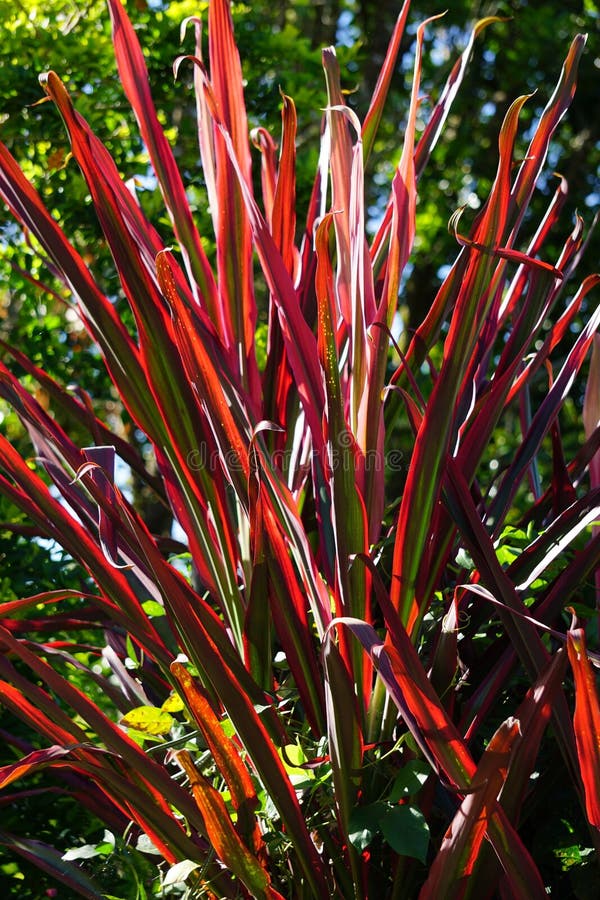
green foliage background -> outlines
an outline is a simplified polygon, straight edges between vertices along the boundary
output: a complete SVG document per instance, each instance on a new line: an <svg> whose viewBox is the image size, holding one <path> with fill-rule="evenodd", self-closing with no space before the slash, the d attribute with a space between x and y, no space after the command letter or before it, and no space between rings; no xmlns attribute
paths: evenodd
<svg viewBox="0 0 600 900"><path fill-rule="evenodd" d="M525 125L539 115L572 35L583 30L591 35L580 73L577 95L561 133L561 143L553 146L549 164L567 178L570 188L568 207L590 221L600 199L600 118L592 113L597 104L597 71L600 66L600 11L596 2L476 2L460 0L431 28L423 77L423 93L440 84L466 41L469 23L488 14L512 17L491 27L476 47L474 59L422 184L412 279L405 300L405 324L411 328L423 318L439 284L439 272L456 250L445 226L454 209L464 203L474 212L480 196L487 194L496 165L495 135L510 101L520 94L537 92L524 110ZM115 279L83 179L68 157L68 144L56 109L40 100L38 73L53 68L68 84L79 110L106 144L123 174L142 184L141 201L160 228L161 203L147 170L148 160L116 74L107 12L103 0L0 0L3 57L0 63L0 135L109 292ZM319 48L336 43L345 86L359 117L365 113L400 4L352 0L296 0L292 2L233 4L237 37L247 79L246 96L252 126L264 126L275 135L279 130L280 88L295 99L298 112L299 218L301 224L317 153L320 112L326 101ZM61 293L4 211L0 209L0 339L7 336L41 367L66 383L74 378L105 416L123 419L123 436L138 440L115 400L96 351L74 321L64 326L61 299L36 289L23 275L25 271ZM191 32L181 50L179 27L184 17L200 13L207 4L193 0L166 3L131 0L126 4L146 50L155 101L174 147L200 226L207 220L202 175L198 163L193 96L183 78L174 86L171 61L180 53L193 50ZM2 529L2 522L19 521L13 508L0 499L0 602L58 586L85 589L80 571L60 553L33 539L24 520L20 533ZM55 805L52 794L33 795L26 804L1 809L5 828L49 840L65 849L82 842L102 843L101 828L66 799ZM375 220L382 210L377 186L387 184L398 159L411 70L408 42L401 71L397 73L373 156L381 160L371 177L370 213ZM564 834L544 836L538 852L548 856L557 896L588 896L584 868L571 878L570 870L581 862L572 810L565 809ZM122 847L109 863L101 852L85 865L108 891L129 898L151 889L155 871L144 857ZM55 884L25 863L2 855L0 847L0 889L3 896L36 900ZM1 406L0 425L16 442L26 441L15 416ZM582 277L598 265L600 237L596 232L578 274ZM418 23L439 9L418 1L412 5L410 39ZM540 185L538 213L555 187L551 180ZM14 733L22 726L3 718L0 727ZM555 235L557 249L567 235ZM77 422L68 425L76 441ZM510 453L510 437L504 440L504 452Z"/></svg>

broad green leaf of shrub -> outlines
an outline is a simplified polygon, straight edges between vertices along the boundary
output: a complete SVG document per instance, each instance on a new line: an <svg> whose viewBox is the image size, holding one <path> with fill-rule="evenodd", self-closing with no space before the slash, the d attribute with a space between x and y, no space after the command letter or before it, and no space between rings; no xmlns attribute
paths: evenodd
<svg viewBox="0 0 600 900"><path fill-rule="evenodd" d="M423 760L413 760L405 765L395 778L389 798L389 803L395 803L402 799L413 796L418 793L431 773L430 767Z"/></svg>
<svg viewBox="0 0 600 900"><path fill-rule="evenodd" d="M428 825L422 813L417 807L406 805L398 805L387 810L380 823L381 832L386 841L398 854L418 859L421 863L425 863L429 844L430 834Z"/></svg>
<svg viewBox="0 0 600 900"><path fill-rule="evenodd" d="M389 805L384 802L378 802L359 807L357 807L352 810L349 820L348 830L350 842L355 848L361 852L368 848L376 835L380 830L381 823L383 818L389 809Z"/></svg>

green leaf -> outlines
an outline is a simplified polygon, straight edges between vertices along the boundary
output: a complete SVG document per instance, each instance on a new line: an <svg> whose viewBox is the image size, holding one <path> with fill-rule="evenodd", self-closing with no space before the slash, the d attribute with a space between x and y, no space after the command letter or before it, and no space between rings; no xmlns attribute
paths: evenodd
<svg viewBox="0 0 600 900"><path fill-rule="evenodd" d="M503 545L497 549L496 553L498 560L503 567L510 565L518 556L519 552L514 548L507 545Z"/></svg>
<svg viewBox="0 0 600 900"><path fill-rule="evenodd" d="M154 600L151 599L146 601L142 604L142 608L147 615L152 618L165 616L165 610L163 605Z"/></svg>
<svg viewBox="0 0 600 900"><path fill-rule="evenodd" d="M355 807L351 812L348 825L349 839L353 846L361 852L369 846L377 833L381 831L381 823L389 807L385 802L378 802L364 806Z"/></svg>
<svg viewBox="0 0 600 900"><path fill-rule="evenodd" d="M115 851L115 836L109 831L105 829L103 841L95 845L87 844L73 848L65 852L62 857L63 861L67 861L92 858L98 856L108 856Z"/></svg>
<svg viewBox="0 0 600 900"><path fill-rule="evenodd" d="M287 744L282 750L281 754L284 767L294 782L299 776L304 780L313 780L315 775L312 769L303 768L302 766L307 762L307 758L302 748L299 744Z"/></svg>
<svg viewBox="0 0 600 900"><path fill-rule="evenodd" d="M394 781L390 795L388 799L390 803L396 803L400 800L414 795L418 793L431 773L431 768L427 763L421 760L412 760L401 770Z"/></svg>
<svg viewBox="0 0 600 900"><path fill-rule="evenodd" d="M422 813L417 807L402 805L388 809L380 823L382 835L389 845L400 855L416 858L422 863L426 862L430 836L429 827Z"/></svg>
<svg viewBox="0 0 600 900"><path fill-rule="evenodd" d="M126 640L127 659L134 667L138 667L140 663L139 662L133 643L129 635L127 635Z"/></svg>

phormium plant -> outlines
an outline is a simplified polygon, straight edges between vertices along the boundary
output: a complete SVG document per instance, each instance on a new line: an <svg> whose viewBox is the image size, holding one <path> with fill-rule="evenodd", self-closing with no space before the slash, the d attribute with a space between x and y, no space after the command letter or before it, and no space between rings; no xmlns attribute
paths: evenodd
<svg viewBox="0 0 600 900"><path fill-rule="evenodd" d="M0 492L82 567L82 592L58 589L2 604L0 635L0 703L29 728L33 744L2 734L15 759L0 769L0 804L16 804L27 786L13 783L43 769L117 836L159 854L164 896L185 881L190 896L275 898L478 897L543 898L548 885L535 860L528 812L543 802L550 765L588 820L590 847L600 847L600 708L583 623L596 615L595 571L600 563L600 536L591 526L600 515L598 361L594 356L585 403L586 439L573 459L565 458L558 417L593 343L600 312L588 304L597 276L571 281L585 243L580 219L555 260L544 255L548 232L566 227L559 217L568 188L562 179L537 231L525 217L554 132L572 100L584 37L574 38L557 83L518 166L514 160L523 96L511 103L499 134L497 175L472 226L451 220L460 251L415 333L399 348L391 336L414 239L418 185L464 74L476 38L494 19L479 21L419 136L416 132L425 23L417 31L413 82L400 156L383 219L370 240L365 225L364 180L410 6L402 8L370 107L362 123L345 102L334 49L322 52L328 96L319 166L305 224L295 220L295 103L284 95L279 151L267 131L259 131L261 197L255 196L241 69L227 0L208 3L208 60L197 20L195 54L177 59L174 72L192 66L203 176L214 229L214 266L199 235L172 151L154 111L142 50L119 0L109 0L118 70L172 222L172 248L166 246L53 71L40 78L47 96L59 109L120 278L119 296L107 296L4 146L0 145L0 192L100 352L137 439L130 444L96 415L93 398L58 383L15 347L4 346L0 393L27 427L35 453L29 460L0 437ZM104 895L71 851L0 830L0 840L87 898ZM179 525L178 539L153 535L114 477L117 457L136 474ZM513 442L499 459L488 449L504 428ZM89 446L77 446L68 435L69 420L88 431ZM267 323L266 353L257 353L254 336ZM49 401L42 405L26 387L38 383Z"/></svg>

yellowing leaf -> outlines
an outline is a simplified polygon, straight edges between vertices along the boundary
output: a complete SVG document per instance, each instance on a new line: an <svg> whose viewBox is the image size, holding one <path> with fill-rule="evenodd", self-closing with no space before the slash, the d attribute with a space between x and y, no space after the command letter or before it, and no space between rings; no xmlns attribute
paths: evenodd
<svg viewBox="0 0 600 900"><path fill-rule="evenodd" d="M162 705L161 710L166 713L171 713L180 712L184 707L183 701L179 695L173 692Z"/></svg>
<svg viewBox="0 0 600 900"><path fill-rule="evenodd" d="M120 724L145 734L157 736L167 734L171 729L174 721L171 715L167 712L155 707L145 706L141 706L130 711L122 718Z"/></svg>

